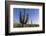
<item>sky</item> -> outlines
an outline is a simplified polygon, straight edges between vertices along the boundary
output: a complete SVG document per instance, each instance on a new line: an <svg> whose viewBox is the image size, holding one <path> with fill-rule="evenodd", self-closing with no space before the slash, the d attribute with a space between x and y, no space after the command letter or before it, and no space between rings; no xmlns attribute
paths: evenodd
<svg viewBox="0 0 46 36"><path fill-rule="evenodd" d="M20 12L21 10L23 16L24 9L25 9L25 14L26 14L30 15L28 17L28 22L26 23L31 24L31 20L33 24L34 23L37 23L38 25L39 21L39 9L29 8L17 8L13 8L13 19L14 21L19 23L19 19Z"/></svg>

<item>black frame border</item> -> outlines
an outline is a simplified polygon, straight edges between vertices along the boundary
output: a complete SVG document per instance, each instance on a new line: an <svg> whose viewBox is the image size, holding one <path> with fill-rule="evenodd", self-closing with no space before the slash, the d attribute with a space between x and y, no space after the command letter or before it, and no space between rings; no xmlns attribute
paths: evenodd
<svg viewBox="0 0 46 36"><path fill-rule="evenodd" d="M5 35L18 35L22 34L20 35L25 34L36 34L41 33L45 33L45 3L39 2L28 2L16 1L5 1ZM31 32L20 32L16 33L18 32L13 33L9 33L9 8L8 10L9 6L8 2L15 3L15 2L20 3L22 3L31 4L29 3L39 5L43 5L42 11L44 12L42 13L43 15L42 19L43 17L43 23L42 21L43 25L43 30L41 31L37 31L33 32L35 31Z"/></svg>

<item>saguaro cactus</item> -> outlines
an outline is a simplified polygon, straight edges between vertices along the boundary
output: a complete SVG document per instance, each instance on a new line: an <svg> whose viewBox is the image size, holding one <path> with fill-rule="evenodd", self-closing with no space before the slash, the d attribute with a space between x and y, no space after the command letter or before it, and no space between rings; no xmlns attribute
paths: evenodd
<svg viewBox="0 0 46 36"><path fill-rule="evenodd" d="M28 20L28 15L29 14L25 15L25 10L24 8L24 12L23 16L20 10L20 24L21 22L23 28L24 24L26 24Z"/></svg>

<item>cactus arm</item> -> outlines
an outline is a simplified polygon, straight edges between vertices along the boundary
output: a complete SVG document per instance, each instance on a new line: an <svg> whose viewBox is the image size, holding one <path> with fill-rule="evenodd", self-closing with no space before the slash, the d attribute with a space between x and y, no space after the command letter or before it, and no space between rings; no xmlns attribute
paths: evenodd
<svg viewBox="0 0 46 36"><path fill-rule="evenodd" d="M25 20L25 25L27 23L28 19L28 13Z"/></svg>
<svg viewBox="0 0 46 36"><path fill-rule="evenodd" d="M22 22L21 11L20 14L20 23L22 23Z"/></svg>
<svg viewBox="0 0 46 36"><path fill-rule="evenodd" d="M22 25L23 28L23 22L24 24L23 19L21 12L20 10L20 22Z"/></svg>

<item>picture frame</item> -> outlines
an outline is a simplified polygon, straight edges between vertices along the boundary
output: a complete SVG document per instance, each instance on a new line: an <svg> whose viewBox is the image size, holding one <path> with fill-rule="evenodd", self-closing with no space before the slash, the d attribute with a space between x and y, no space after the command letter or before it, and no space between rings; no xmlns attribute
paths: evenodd
<svg viewBox="0 0 46 36"><path fill-rule="evenodd" d="M42 2L22 2L22 1L5 1L5 33L6 35L18 35L18 34L37 34L37 33L45 33L45 3L42 3ZM38 23L37 23L38 25L37 26L35 25L35 26L32 25L30 25L30 23L28 23L30 25L30 27L29 26L28 27L26 26L28 24L24 23L23 19L20 18L21 19L20 21L22 20L23 22L22 22L22 26L17 26L15 25L15 27L13 27L13 24L14 22L13 22L15 19L14 19L14 15L16 17L16 21L18 22L17 19L19 15L18 14L19 14L19 11L22 11L23 12L22 10L25 9L26 10L26 12L28 11L30 14L29 14L29 16L32 14L33 15L35 16L35 15L38 15L38 20L37 21L38 21ZM34 17L32 17L31 19L34 20ZM36 18L35 20L37 19L37 16L35 18ZM24 16L25 16L25 13L24 13ZM29 20L30 20L30 17L29 17ZM26 24L25 26L23 24ZM30 13L29 11L31 11ZM20 16L22 15L20 14ZM14 8L14 11L13 11ZM18 11L18 14L17 14ZM20 10L20 9L22 9ZM35 12L33 13L33 12ZM39 12L37 13L37 12ZM16 12L16 13L15 13ZM39 13L39 14L38 13ZM18 16L17 15L18 15ZM28 17L27 17L28 18ZM33 19L32 18L33 18ZM39 20L39 21L38 21ZM39 22L40 21L40 22ZM21 22L20 22L21 23ZM16 23L15 23L16 24ZM32 23L33 24L33 23ZM35 23L36 24L36 23ZM35 27L36 26L36 27ZM14 29L15 28L15 29Z"/></svg>

